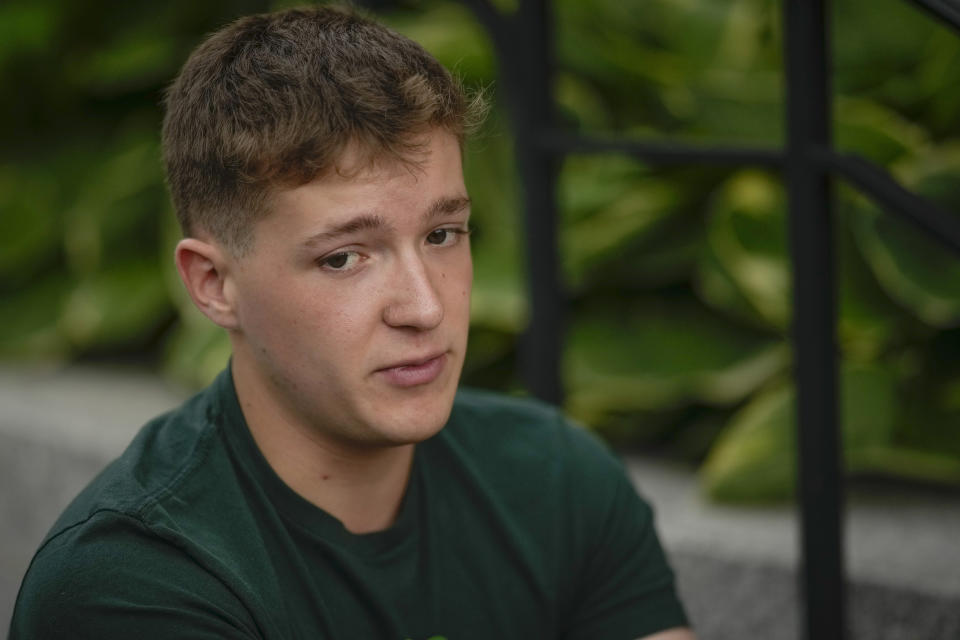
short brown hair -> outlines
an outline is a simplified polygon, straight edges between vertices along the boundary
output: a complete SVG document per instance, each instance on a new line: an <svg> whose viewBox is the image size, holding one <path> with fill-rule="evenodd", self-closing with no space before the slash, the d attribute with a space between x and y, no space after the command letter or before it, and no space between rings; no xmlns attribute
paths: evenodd
<svg viewBox="0 0 960 640"><path fill-rule="evenodd" d="M272 188L303 185L334 167L349 145L357 145L368 162L387 156L408 161L417 149L417 136L439 126L463 140L472 123L479 120L483 106L479 95L470 100L450 73L417 43L346 8L316 7L243 17L210 36L193 52L166 94L162 141L169 189L183 233L188 236L204 230L239 255L249 248L253 223L267 208Z"/></svg>

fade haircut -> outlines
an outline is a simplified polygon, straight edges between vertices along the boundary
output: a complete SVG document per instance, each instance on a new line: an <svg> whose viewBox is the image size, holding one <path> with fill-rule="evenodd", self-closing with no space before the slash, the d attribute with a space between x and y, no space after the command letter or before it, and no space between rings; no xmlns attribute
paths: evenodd
<svg viewBox="0 0 960 640"><path fill-rule="evenodd" d="M364 164L391 158L414 164L425 134L438 127L455 135L462 145L466 134L481 120L484 104L479 93L469 99L455 78L417 43L344 7L312 7L251 16L237 20L211 35L194 51L166 93L162 140L167 182L184 236L206 232L236 255L242 255L251 247L253 223L269 209L270 195L278 188L300 186L334 169L348 147L356 147Z"/></svg>

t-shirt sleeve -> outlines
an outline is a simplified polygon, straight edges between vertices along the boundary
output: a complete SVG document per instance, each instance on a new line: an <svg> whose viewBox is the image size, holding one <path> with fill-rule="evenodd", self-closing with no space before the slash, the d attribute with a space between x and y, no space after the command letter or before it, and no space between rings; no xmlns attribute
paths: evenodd
<svg viewBox="0 0 960 640"><path fill-rule="evenodd" d="M237 596L210 572L205 570L180 548L151 531L136 519L112 513L100 513L49 540L36 555L21 586L11 626L10 639L57 638L135 639L142 640L178 638L193 639L236 638L243 639L259 637L254 623Z"/></svg>
<svg viewBox="0 0 960 640"><path fill-rule="evenodd" d="M675 590L674 577L657 536L651 507L635 490L619 461L590 434L578 427L571 427L577 452L576 480L570 492L576 502L578 539L580 559L575 571L577 577L569 621L563 640L631 640L671 628L688 626L687 618Z"/></svg>

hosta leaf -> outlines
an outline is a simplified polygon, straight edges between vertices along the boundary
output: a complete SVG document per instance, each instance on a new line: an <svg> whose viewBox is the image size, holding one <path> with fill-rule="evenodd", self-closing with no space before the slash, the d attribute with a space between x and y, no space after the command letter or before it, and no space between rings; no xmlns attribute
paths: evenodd
<svg viewBox="0 0 960 640"><path fill-rule="evenodd" d="M778 138L783 124L778 108L782 94L777 47L770 37L770 28L777 28L778 14L765 3L749 0L685 3L664 0L645 3L641 12L631 3L607 1L586 3L570 0L556 3L558 56L562 70L578 77L602 97L608 116L595 122L588 115L590 102L575 99L580 94L569 92L570 83L557 94L561 104L586 126L633 131L642 128L650 133L681 132L699 137L710 136L738 140Z"/></svg>
<svg viewBox="0 0 960 640"><path fill-rule="evenodd" d="M471 320L474 325L511 333L518 333L526 323L527 305L523 275L523 247L520 210L518 202L519 187L512 155L513 149L504 132L506 127L498 112L494 112L484 132L473 141L465 156L464 171L472 202L471 224L476 230L471 239L474 267L474 277L471 301Z"/></svg>
<svg viewBox="0 0 960 640"><path fill-rule="evenodd" d="M708 404L729 405L742 399L784 366L787 351L781 342L727 322L696 305L687 303L666 305L649 302L593 308L575 316L563 363L570 412L586 422L595 422L607 413L667 409L695 401Z"/></svg>
<svg viewBox="0 0 960 640"><path fill-rule="evenodd" d="M955 69L960 68L960 40L952 29L944 27L936 30L926 42L924 49L926 54L920 60L916 72L911 76L917 81L912 84L910 93L905 92L908 102L915 104L919 102L922 107L922 113L915 115L916 121L924 123L936 137L955 135L955 116L960 108L960 91L956 91L956 82L953 73Z"/></svg>
<svg viewBox="0 0 960 640"><path fill-rule="evenodd" d="M25 281L55 255L60 244L62 223L57 206L57 184L53 177L40 170L19 170L12 167L0 167L0 250L0 280L8 285Z"/></svg>
<svg viewBox="0 0 960 640"><path fill-rule="evenodd" d="M919 449L913 449L895 444L889 447L882 447L861 452L858 467L872 474L882 474L927 483L960 486L960 457L948 455L942 453Z"/></svg>
<svg viewBox="0 0 960 640"><path fill-rule="evenodd" d="M169 319L171 308L158 264L152 260L134 263L122 263L102 269L80 281L67 298L59 323L61 331L76 347L83 349L119 347L140 340Z"/></svg>
<svg viewBox="0 0 960 640"><path fill-rule="evenodd" d="M705 492L714 499L725 501L764 501L785 499L793 494L796 481L795 393L791 384L785 384L759 394L734 416L712 449L701 471ZM843 367L840 388L844 455L848 469L862 470L868 467L878 451L891 449L897 416L896 375L892 369L851 365Z"/></svg>
<svg viewBox="0 0 960 640"><path fill-rule="evenodd" d="M702 216L703 202L725 173L711 170L671 169L652 170L631 159L614 155L597 157L569 157L565 163L560 176L559 200L562 208L561 255L566 285L573 291L594 287L635 289L686 280L693 269L704 240Z"/></svg>
<svg viewBox="0 0 960 640"><path fill-rule="evenodd" d="M782 387L754 397L745 408L734 416L715 444L700 471L703 488L709 497L722 501L780 500L793 494L796 474L794 420L795 403L792 388Z"/></svg>
<svg viewBox="0 0 960 640"><path fill-rule="evenodd" d="M928 483L960 485L960 413L960 373L956 360L960 355L955 335L946 340L943 332L923 348L930 353L920 369L913 370L900 395L897 421L888 446L863 449L848 465L852 471L893 476ZM943 366L937 361L952 360Z"/></svg>
<svg viewBox="0 0 960 640"><path fill-rule="evenodd" d="M518 333L525 325L528 311L526 298L523 287L519 280L518 269L508 268L514 266L484 257L489 254L484 253L481 258L475 260L475 276L471 298L471 318L472 324L511 333Z"/></svg>
<svg viewBox="0 0 960 640"><path fill-rule="evenodd" d="M632 291L648 291L652 288L674 285L685 285L704 251L702 246L705 241L705 229L698 211L691 214L675 213L651 230L622 243L606 255L597 257L597 265L585 271L579 284L581 289L601 288L623 292Z"/></svg>
<svg viewBox="0 0 960 640"><path fill-rule="evenodd" d="M932 340L923 345L916 362L910 369L911 373L903 402L904 419L897 426L894 441L899 452L912 458L921 455L926 456L932 463L931 469L937 473L960 464L960 370L960 329L939 332ZM932 475L925 465L909 472L908 476ZM934 459L944 459L939 463L934 463ZM901 459L895 456L886 460Z"/></svg>
<svg viewBox="0 0 960 640"><path fill-rule="evenodd" d="M738 313L745 311L739 303L748 302L752 315L760 322L769 327L784 331L789 322L790 286L789 258L786 250L785 199L781 185L770 175L754 171L744 171L733 176L716 195L712 214L708 223L706 250L710 255L701 261L701 268L709 272L700 276L701 282L707 281L716 293L714 301L722 304L726 299L736 304ZM723 290L723 283L732 283L739 292L739 296ZM710 274L709 270L715 265L720 267L720 273Z"/></svg>
<svg viewBox="0 0 960 640"><path fill-rule="evenodd" d="M107 254L115 261L119 254L132 259L146 252L155 252L159 228L155 220L162 211L166 198L163 186L156 141L126 144L104 157L78 195L77 200L66 216L65 243L72 267L82 273L95 270Z"/></svg>
<svg viewBox="0 0 960 640"><path fill-rule="evenodd" d="M575 155L566 158L559 175L558 198L562 205L562 218L568 225L590 220L597 211L610 204L613 197L631 186L651 179L658 180L650 169L629 157L616 154L607 154L599 156L585 156Z"/></svg>
<svg viewBox="0 0 960 640"><path fill-rule="evenodd" d="M923 45L935 30L934 21L907 3L885 2L881 11L874 0L848 0L833 4L834 16L832 21L837 35L833 39L834 73L836 89L841 92L857 90L883 94L885 83L912 69L925 55Z"/></svg>
<svg viewBox="0 0 960 640"><path fill-rule="evenodd" d="M736 95L720 96L702 92L695 95L696 108L691 112L691 121L684 131L688 137L697 139L704 138L714 142L726 142L730 144L745 143L760 145L765 143L780 142L783 138L783 115L779 97L766 100L747 101ZM746 85L749 79L745 78L742 83Z"/></svg>
<svg viewBox="0 0 960 640"><path fill-rule="evenodd" d="M839 259L839 270L840 304L838 322L838 332L841 346L845 357L853 361L866 362L876 361L887 347L898 340L907 317L885 294L855 248L847 230L842 228L842 247Z"/></svg>
<svg viewBox="0 0 960 640"><path fill-rule="evenodd" d="M60 309L71 287L71 282L58 273L33 284L29 287L0 297L0 315L2 319L2 330L0 334L0 358L62 358L71 354L70 344L59 331L57 323Z"/></svg>
<svg viewBox="0 0 960 640"><path fill-rule="evenodd" d="M960 257L892 213L882 212L863 199L859 199L850 217L860 247L878 280L889 296L924 322L935 327L951 327L960 324ZM960 147L950 147L901 166L897 172L906 186L951 210L960 212L960 198L955 187L960 177Z"/></svg>
<svg viewBox="0 0 960 640"><path fill-rule="evenodd" d="M786 334L791 321L791 265L787 249L786 204L783 186L768 174L750 171L736 174L717 195L708 225L707 239L697 272L698 290L707 302L734 315ZM892 339L901 315L877 284L856 250L848 232L842 225L836 226L839 239L836 271L839 294L839 331L841 344L850 357L868 361Z"/></svg>
<svg viewBox="0 0 960 640"><path fill-rule="evenodd" d="M698 258L695 285L695 289L699 297L710 306L746 323L763 327L770 326L757 313L749 299L742 292L736 283L718 259L714 252L703 248Z"/></svg>
<svg viewBox="0 0 960 640"><path fill-rule="evenodd" d="M568 283L574 287L579 285L592 267L601 262L615 257L625 245L650 232L679 208L682 202L682 186L657 176L643 176L640 168L634 165L631 173L610 162L590 162L590 159L578 158L568 161L561 177L561 197L565 207L564 217L569 220L562 228L561 249Z"/></svg>
<svg viewBox="0 0 960 640"><path fill-rule="evenodd" d="M565 119L573 129L601 130L611 129L613 123L610 110L604 98L588 80L575 74L562 72L557 75L556 86L556 102L562 108Z"/></svg>
<svg viewBox="0 0 960 640"><path fill-rule="evenodd" d="M856 152L882 165L919 153L929 144L929 136L921 127L909 121L893 110L878 103L869 100L847 97L841 97L836 100L835 112L836 122L836 144L839 149Z"/></svg>

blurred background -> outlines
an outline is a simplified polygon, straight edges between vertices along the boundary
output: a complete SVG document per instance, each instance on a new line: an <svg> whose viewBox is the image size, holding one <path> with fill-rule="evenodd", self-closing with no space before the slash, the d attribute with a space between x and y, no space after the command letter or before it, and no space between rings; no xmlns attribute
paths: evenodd
<svg viewBox="0 0 960 640"><path fill-rule="evenodd" d="M176 276L170 256L179 233L165 192L158 145L162 91L202 36L237 16L292 3L245 0L157 3L42 0L9 0L0 6L0 140L0 359L6 362L136 363L190 388L200 388L224 366L229 350L225 335L194 311ZM568 157L560 174L562 268L572 313L562 365L568 412L621 447L641 448L700 469L703 489L715 500L774 501L791 497L794 481L790 352L786 338L791 303L782 183L778 174L755 170L650 167L615 154ZM555 0L555 95L564 128L604 135L781 146L784 136L779 3L768 0ZM842 187L837 192L842 388L847 469L854 477L889 478L958 488L960 476L960 260ZM960 37L899 0L844 0L833 3L836 144L884 165L905 185L956 211L960 202ZM465 382L522 393L515 366L517 338L526 322L519 198L510 127L499 97L491 42L468 9L454 0L409 0L379 12L386 22L423 44L470 86L489 87L496 106L466 155L466 173L475 208L473 328ZM511 0L497 1L500 11L512 11Z"/></svg>
<svg viewBox="0 0 960 640"><path fill-rule="evenodd" d="M7 0L0 5L0 386L0 467L4 469L0 527L0 629L30 555L60 509L146 419L213 379L230 355L226 336L193 309L173 269L172 253L179 234L163 182L159 145L162 92L201 37L238 16L299 4L264 0L185 1ZM647 166L623 155L569 155L559 170L561 270L570 311L562 363L566 411L624 452L645 456L629 470L658 507L659 523L702 637L796 638L794 406L788 326L791 296L783 185L779 173L756 169ZM849 510L848 544L853 579L872 584L854 591L853 615L863 638L955 638L960 631L960 556L955 541L960 515L960 259L838 183L836 197L842 419L848 488L867 490ZM603 136L782 148L785 139L780 3L772 0L555 0L555 99L563 129ZM835 0L832 5L835 144L884 166L904 185L953 211L960 211L960 36L901 0ZM376 10L382 20L422 44L473 88L487 88L495 107L466 152L465 171L474 207L475 278L466 383L523 395L516 348L528 320L519 185L511 129L490 40L471 12L456 0L395 0ZM494 0L499 12L515 11L515 0Z"/></svg>

